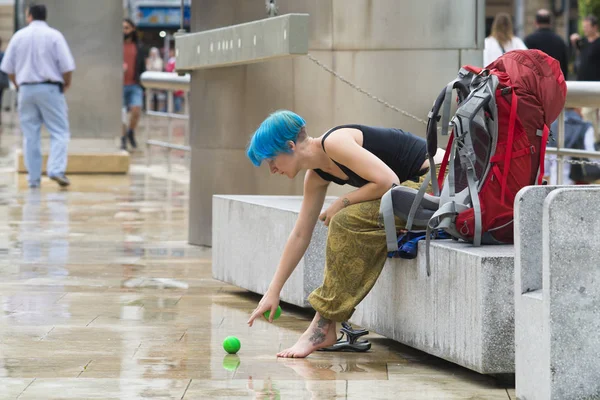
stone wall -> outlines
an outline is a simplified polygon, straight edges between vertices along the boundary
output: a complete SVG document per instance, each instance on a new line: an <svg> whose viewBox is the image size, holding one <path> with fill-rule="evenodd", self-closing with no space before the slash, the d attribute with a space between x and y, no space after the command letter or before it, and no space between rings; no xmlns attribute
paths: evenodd
<svg viewBox="0 0 600 400"><path fill-rule="evenodd" d="M13 33L14 27L14 5L0 5L0 38L2 41L2 50L6 49L6 47Z"/></svg>
<svg viewBox="0 0 600 400"><path fill-rule="evenodd" d="M286 195L302 193L302 176L292 180L279 176L270 177L266 167L255 169L245 155L245 148L252 133L269 113L281 108L293 109L305 118L310 136L318 136L333 126L346 123L358 123L398 127L423 136L425 126L381 105L339 81L304 56L248 65L193 71L191 87L191 125L192 173L190 205L190 243L211 245L212 194L243 194ZM417 3L411 0L278 0L279 13L310 13L310 54L368 91L424 119L441 88L454 78L462 63L481 64L482 59L484 0L433 0ZM266 18L264 2L233 0L226 2L214 0L195 0L192 4L192 33ZM338 194L347 188L336 188L329 194Z"/></svg>

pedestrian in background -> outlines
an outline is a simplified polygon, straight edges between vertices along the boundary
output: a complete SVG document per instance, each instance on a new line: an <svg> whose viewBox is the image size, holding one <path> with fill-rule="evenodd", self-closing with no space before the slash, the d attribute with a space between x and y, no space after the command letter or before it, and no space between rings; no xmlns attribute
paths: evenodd
<svg viewBox="0 0 600 400"><path fill-rule="evenodd" d="M485 39L484 46L484 66L487 66L508 51L521 49L525 50L527 48L521 39L513 35L513 25L510 15L506 13L498 13L493 22L491 30L491 35Z"/></svg>
<svg viewBox="0 0 600 400"><path fill-rule="evenodd" d="M582 25L584 36L582 39L578 33L572 34L570 38L572 43L577 50L578 54L577 71L577 81L600 81L600 44L598 28L598 19L594 16L589 15L583 20ZM582 109L583 118L593 124L596 137L598 141L598 131L599 125L598 108L586 107Z"/></svg>
<svg viewBox="0 0 600 400"><path fill-rule="evenodd" d="M533 33L526 37L524 42L527 48L540 50L559 61L565 80L568 78L568 48L564 40L552 30L552 24L551 15L549 11L545 9L540 9L536 14L535 25L537 30Z"/></svg>
<svg viewBox="0 0 600 400"><path fill-rule="evenodd" d="M183 109L183 105L185 96L185 92L182 90L177 90L173 92L173 103L174 111L178 113ZM169 50L169 58L167 62L166 72L175 72L176 68L176 63L175 50L172 46Z"/></svg>
<svg viewBox="0 0 600 400"><path fill-rule="evenodd" d="M0 130L2 126L2 114L3 94L4 90L9 88L10 85L8 75L4 72L0 70ZM4 52L0 50L0 64L0 66L4 56ZM1 50L2 45L2 41L0 38L0 48Z"/></svg>
<svg viewBox="0 0 600 400"><path fill-rule="evenodd" d="M146 57L142 46L139 42L136 27L131 19L127 18L123 20L123 33L124 37L123 52L124 67L123 98L124 107L130 112L130 117L128 127L121 137L121 150L127 150L127 140L133 149L137 149L137 143L135 137L135 130L140 119L144 93L141 84L140 78L146 67Z"/></svg>
<svg viewBox="0 0 600 400"><path fill-rule="evenodd" d="M34 188L40 187L42 168L41 133L42 122L46 127L51 136L51 145L46 174L64 188L71 183L65 175L70 136L67 105L64 93L71 85L72 73L75 69L75 62L64 36L57 30L50 27L46 22L47 10L45 5L29 5L26 17L28 26L15 33L9 44L1 64L0 69L6 73L18 89L18 111L23 138L23 151L28 175L29 187Z"/></svg>

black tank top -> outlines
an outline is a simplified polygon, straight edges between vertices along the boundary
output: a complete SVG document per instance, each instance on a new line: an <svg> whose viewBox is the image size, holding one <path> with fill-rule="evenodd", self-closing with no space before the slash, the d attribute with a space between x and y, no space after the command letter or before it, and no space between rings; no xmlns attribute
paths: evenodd
<svg viewBox="0 0 600 400"><path fill-rule="evenodd" d="M352 128L360 130L363 134L363 148L369 151L380 159L395 172L401 183L407 180L413 180L418 182L419 176L424 174L428 170L421 170L422 165L426 159L426 141L408 132L392 128L382 128L359 125L342 125L332 129L325 134L322 140L322 146L325 152L324 142L331 133L341 128ZM362 187L369 182L345 166L332 160L348 176L349 180L343 180L325 172L319 169L314 170L322 179L342 185L348 184L355 187Z"/></svg>

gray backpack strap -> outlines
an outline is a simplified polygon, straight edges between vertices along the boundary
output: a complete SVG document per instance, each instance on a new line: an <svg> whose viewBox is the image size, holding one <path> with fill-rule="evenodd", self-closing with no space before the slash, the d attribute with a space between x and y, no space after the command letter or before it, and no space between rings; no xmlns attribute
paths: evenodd
<svg viewBox="0 0 600 400"><path fill-rule="evenodd" d="M434 229L429 223L426 230L426 272L428 277L431 276L430 255L431 235L433 229Z"/></svg>
<svg viewBox="0 0 600 400"><path fill-rule="evenodd" d="M443 205L431 218L428 224L426 232L426 266L427 276L431 276L430 259L430 248L431 234L433 230L438 228L445 227L449 225L453 217L457 214L454 202L450 202Z"/></svg>
<svg viewBox="0 0 600 400"><path fill-rule="evenodd" d="M394 251L398 251L397 237L393 205L392 192L393 188L389 190L382 196L380 206L380 213L383 217L384 227L386 235L386 239L387 247L388 252Z"/></svg>
<svg viewBox="0 0 600 400"><path fill-rule="evenodd" d="M444 99L442 106L442 110L441 121L442 121L441 134L443 136L447 136L449 128L451 107L452 103L452 96L454 89L455 84L462 80L458 78L449 83L446 88ZM434 158L435 154L428 154L431 176L430 175L433 192L435 196L440 196L440 190L437 179L437 172L435 168Z"/></svg>
<svg viewBox="0 0 600 400"><path fill-rule="evenodd" d="M474 149L470 133L464 136L463 146L459 149L459 153L461 160L461 165L466 172L470 198L470 200L474 210L475 224L475 230L473 243L476 247L481 245L482 231L482 219L480 202L478 192L478 182L476 182L475 169L475 162L476 162Z"/></svg>
<svg viewBox="0 0 600 400"><path fill-rule="evenodd" d="M431 181L433 191L435 196L440 196L440 190L437 179L437 171L435 165L434 157L433 155L429 155L428 160L429 158L430 172L427 174Z"/></svg>
<svg viewBox="0 0 600 400"><path fill-rule="evenodd" d="M445 97L444 102L442 108L442 128L441 135L446 136L448 135L448 130L450 119L450 115L452 100L451 102L455 83L461 80L456 78L455 80L451 82L447 85Z"/></svg>
<svg viewBox="0 0 600 400"><path fill-rule="evenodd" d="M430 171L427 175L416 196L410 209L406 224L406 229L411 230L414 222L414 218L419 207L425 195L426 190L429 184L431 177L431 167Z"/></svg>
<svg viewBox="0 0 600 400"><path fill-rule="evenodd" d="M477 185L475 181L475 174L474 165L467 170L467 178L470 196L474 211L475 221L475 230L473 242L473 245L477 247L481 245L482 233L482 216L480 202L478 193L477 189Z"/></svg>
<svg viewBox="0 0 600 400"><path fill-rule="evenodd" d="M450 152L448 166L448 179L449 199L454 201L455 193L455 158L457 143L456 135L455 134ZM455 126L455 133L456 131L456 124Z"/></svg>

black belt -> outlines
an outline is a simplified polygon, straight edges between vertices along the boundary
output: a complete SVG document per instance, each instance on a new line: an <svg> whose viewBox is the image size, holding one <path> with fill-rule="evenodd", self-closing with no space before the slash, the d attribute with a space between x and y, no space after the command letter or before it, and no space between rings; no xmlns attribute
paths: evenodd
<svg viewBox="0 0 600 400"><path fill-rule="evenodd" d="M20 86L27 85L47 84L59 86L60 91L62 94L64 85L62 82L55 81L51 81L47 80L49 81L37 82L24 82L20 84Z"/></svg>

